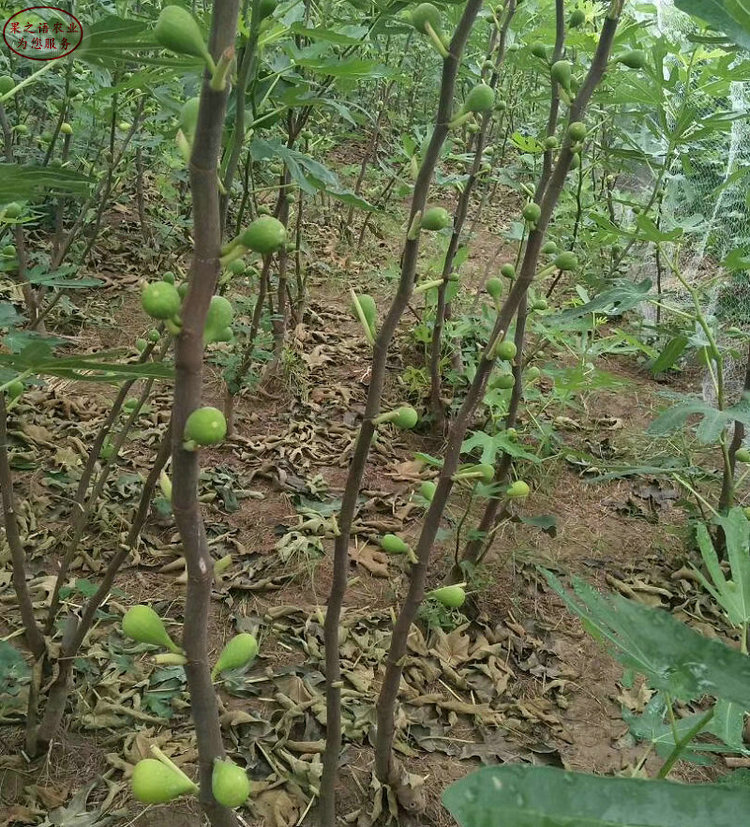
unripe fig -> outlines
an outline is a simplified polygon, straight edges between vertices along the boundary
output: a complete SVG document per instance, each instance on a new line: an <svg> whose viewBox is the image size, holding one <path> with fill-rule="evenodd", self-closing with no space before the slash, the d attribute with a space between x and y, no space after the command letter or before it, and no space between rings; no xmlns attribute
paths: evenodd
<svg viewBox="0 0 750 827"><path fill-rule="evenodd" d="M489 278L485 284L485 288L490 296L495 300L497 300L501 297L503 288L503 283L501 279L497 278Z"/></svg>
<svg viewBox="0 0 750 827"><path fill-rule="evenodd" d="M587 128L583 122L578 121L572 123L568 126L567 133L572 143L577 143L582 142L585 140L587 133Z"/></svg>
<svg viewBox="0 0 750 827"><path fill-rule="evenodd" d="M495 92L491 87L485 84L478 84L471 89L464 102L464 111L476 113L481 113L489 111L493 108L495 100Z"/></svg>
<svg viewBox="0 0 750 827"><path fill-rule="evenodd" d="M124 121L121 121L117 126L118 129L123 132L127 132L132 128L132 124L128 122Z"/></svg>
<svg viewBox="0 0 750 827"><path fill-rule="evenodd" d="M5 394L12 400L18 399L23 394L25 387L21 380L14 380L9 383L5 389Z"/></svg>
<svg viewBox="0 0 750 827"><path fill-rule="evenodd" d="M2 209L5 218L16 219L20 217L23 211L22 205L17 202L11 202Z"/></svg>
<svg viewBox="0 0 750 827"><path fill-rule="evenodd" d="M430 27L438 34L441 28L441 16L440 12L435 6L430 3L420 3L411 13L411 22L415 29L423 34L427 34L426 24L429 23Z"/></svg>
<svg viewBox="0 0 750 827"><path fill-rule="evenodd" d="M222 651L212 671L212 676L214 677L223 671L240 668L244 666L252 660L258 654L258 644L256 639L252 634L246 633L240 633L231 639L226 645Z"/></svg>
<svg viewBox="0 0 750 827"><path fill-rule="evenodd" d="M180 127L185 134L192 141L196 129L200 102L200 97L194 97L187 100L182 106L180 114Z"/></svg>
<svg viewBox="0 0 750 827"><path fill-rule="evenodd" d="M509 340L504 340L499 342L495 349L495 357L502 361L512 361L515 357L517 353L517 348L514 342Z"/></svg>
<svg viewBox="0 0 750 827"><path fill-rule="evenodd" d="M277 0L260 0L259 7L259 16L262 21L273 14L277 6Z"/></svg>
<svg viewBox="0 0 750 827"><path fill-rule="evenodd" d="M228 268L229 272L235 275L239 275L244 274L246 267L245 263L240 259L235 259L229 263Z"/></svg>
<svg viewBox="0 0 750 827"><path fill-rule="evenodd" d="M411 429L415 427L418 421L418 415L415 409L409 406L403 406L397 410L397 415L392 420L393 424L402 429Z"/></svg>
<svg viewBox="0 0 750 827"><path fill-rule="evenodd" d="M569 20L569 24L570 28L577 28L584 24L586 19L586 13L581 9L574 9L571 14Z"/></svg>
<svg viewBox="0 0 750 827"><path fill-rule="evenodd" d="M451 216L445 208L441 207L433 207L427 209L423 214L420 226L422 230L434 231L438 231L448 227L451 223Z"/></svg>
<svg viewBox="0 0 750 827"><path fill-rule="evenodd" d="M430 592L429 596L435 599L443 605L449 608L457 608L463 605L466 599L466 594L463 588L458 585L451 585L436 589Z"/></svg>
<svg viewBox="0 0 750 827"><path fill-rule="evenodd" d="M534 381L540 377L541 373L540 369L536 366L531 366L525 371L524 376L527 381Z"/></svg>
<svg viewBox="0 0 750 827"><path fill-rule="evenodd" d="M435 482L431 481L424 481L420 486L419 492L422 497L429 502L431 502L434 496L437 487Z"/></svg>
<svg viewBox="0 0 750 827"><path fill-rule="evenodd" d="M63 122L60 127L60 132L65 135L73 135L73 129L70 123Z"/></svg>
<svg viewBox="0 0 750 827"><path fill-rule="evenodd" d="M410 548L398 535L392 534L385 534L380 541L381 548L388 553L393 554L405 554L409 552Z"/></svg>
<svg viewBox="0 0 750 827"><path fill-rule="evenodd" d="M231 325L234 314L234 310L230 301L223 296L217 295L213 295L207 313L204 331L204 342L209 343L216 340L216 337L222 334L225 329Z"/></svg>
<svg viewBox="0 0 750 827"><path fill-rule="evenodd" d="M637 50L630 50L620 57L618 59L620 63L629 68L634 69L640 69L644 68L647 62L647 55L645 51L636 49Z"/></svg>
<svg viewBox="0 0 750 827"><path fill-rule="evenodd" d="M531 44L530 49L532 55L540 59L548 59L549 52L547 47L544 43L536 42Z"/></svg>
<svg viewBox="0 0 750 827"><path fill-rule="evenodd" d="M746 463L750 463L750 450L746 448L741 448L736 451L735 456L736 461Z"/></svg>
<svg viewBox="0 0 750 827"><path fill-rule="evenodd" d="M0 95L6 94L14 88L16 84L14 80L11 76L7 75L2 75L0 78Z"/></svg>
<svg viewBox="0 0 750 827"><path fill-rule="evenodd" d="M558 147L559 143L558 139L554 136L549 136L544 139L543 145L546 150L550 150L554 149Z"/></svg>
<svg viewBox="0 0 750 827"><path fill-rule="evenodd" d="M227 424L223 413L215 407L206 406L194 410L187 419L185 426L184 439L190 443L194 443L199 446L215 445L223 441L226 436Z"/></svg>
<svg viewBox="0 0 750 827"><path fill-rule="evenodd" d="M554 266L558 269L564 271L572 271L578 268L578 260L574 253L565 250L557 255L554 260Z"/></svg>
<svg viewBox="0 0 750 827"><path fill-rule="evenodd" d="M505 374L501 374L492 381L492 387L503 390L507 390L513 388L515 384L515 378L512 374L509 373Z"/></svg>
<svg viewBox="0 0 750 827"><path fill-rule="evenodd" d="M507 263L501 266L500 271L501 275L507 278L514 278L516 273L515 266L511 263Z"/></svg>
<svg viewBox="0 0 750 827"><path fill-rule="evenodd" d="M170 638L160 617L153 609L145 605L137 605L130 608L123 617L122 624L122 630L124 635L138 642L162 647L176 653L183 652Z"/></svg>
<svg viewBox="0 0 750 827"><path fill-rule="evenodd" d="M143 290L141 299L143 309L150 317L158 319L167 319L177 315L181 305L181 299L177 288L171 283L160 281L146 285Z"/></svg>
<svg viewBox="0 0 750 827"><path fill-rule="evenodd" d="M253 221L242 234L239 240L243 246L262 255L266 255L276 252L286 243L287 231L283 224L277 218L263 215Z"/></svg>
<svg viewBox="0 0 750 827"><path fill-rule="evenodd" d="M154 30L154 36L156 40L162 47L178 54L184 54L202 58L213 70L213 61L209 53L200 27L188 10L180 6L168 5L162 8Z"/></svg>
<svg viewBox="0 0 750 827"><path fill-rule="evenodd" d="M552 255L558 253L558 245L553 241L547 241L541 249L541 253L545 255Z"/></svg>
<svg viewBox="0 0 750 827"><path fill-rule="evenodd" d="M550 67L550 75L553 81L555 81L565 90L569 92L572 74L572 62L565 60L558 60Z"/></svg>
<svg viewBox="0 0 750 827"><path fill-rule="evenodd" d="M545 311L548 307L548 303L545 298L541 298L536 300L532 303L531 308L534 311Z"/></svg>
<svg viewBox="0 0 750 827"><path fill-rule="evenodd" d="M135 798L145 804L159 804L168 802L182 795L197 793L198 787L183 774L179 774L160 761L150 758L139 761L134 767L131 779L131 785Z"/></svg>
<svg viewBox="0 0 750 827"><path fill-rule="evenodd" d="M506 491L506 496L510 499L521 499L526 497L530 494L530 489L527 483L521 480L517 480L510 485Z"/></svg>
<svg viewBox="0 0 750 827"><path fill-rule="evenodd" d="M3 257L8 258L13 258L16 256L17 252L15 245L9 244L3 247L1 252Z"/></svg>
<svg viewBox="0 0 750 827"><path fill-rule="evenodd" d="M373 340L376 334L377 326L377 307L375 301L371 295L367 294L359 294L356 297L360 307L371 336ZM359 317L353 300L352 305L352 311L358 320Z"/></svg>
<svg viewBox="0 0 750 827"><path fill-rule="evenodd" d="M247 774L244 770L229 760L215 759L212 774L212 793L217 802L228 808L235 808L240 806L249 798L251 787Z"/></svg>
<svg viewBox="0 0 750 827"><path fill-rule="evenodd" d="M170 284L175 284L175 274L171 271L166 271L162 276L162 281L166 282Z"/></svg>
<svg viewBox="0 0 750 827"><path fill-rule="evenodd" d="M541 207L537 204L533 202L529 202L522 210L522 215L525 221L531 224L535 224L539 219L541 215Z"/></svg>

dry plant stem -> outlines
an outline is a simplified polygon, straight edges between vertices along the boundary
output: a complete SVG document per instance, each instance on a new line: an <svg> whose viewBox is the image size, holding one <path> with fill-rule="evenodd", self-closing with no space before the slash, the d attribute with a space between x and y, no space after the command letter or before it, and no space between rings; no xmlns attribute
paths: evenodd
<svg viewBox="0 0 750 827"><path fill-rule="evenodd" d="M341 720L341 673L338 640L340 616L347 584L348 550L352 521L375 427L372 420L379 414L385 377L388 347L411 296L419 251L419 234L414 238L407 238L403 247L401 273L397 291L374 344L371 375L364 415L347 478L339 518L339 531L334 548L334 571L324 626L327 718L326 745L320 791L319 824L323 827L333 827L336 819L335 787L342 741ZM410 228L416 215L424 210L429 188L440 151L448 133L448 124L451 118L455 84L461 57L482 0L468 0L444 61L435 127L415 183L408 222Z"/></svg>
<svg viewBox="0 0 750 827"><path fill-rule="evenodd" d="M14 504L13 482L8 449L7 416L4 392L0 391L0 495L2 499L3 516L6 538L10 551L12 566L12 580L22 619L25 639L28 647L35 659L39 659L46 651L45 641L41 629L35 620L32 602L26 579L26 558L19 531Z"/></svg>
<svg viewBox="0 0 750 827"><path fill-rule="evenodd" d="M233 388L227 387L225 398L224 413L227 421L228 435L232 435L234 428L233 416L234 406L234 396L240 393L246 376L253 362L254 347L263 314L263 309L270 282L270 271L273 255L265 255L263 259L263 264L259 278L258 296L254 308L249 335L244 347L243 357L234 377L233 382Z"/></svg>
<svg viewBox="0 0 750 827"><path fill-rule="evenodd" d="M171 423L163 437L152 467L144 484L138 506L126 538L108 565L96 592L87 600L79 621L72 614L68 617L58 660L58 672L49 690L43 717L38 729L31 728L27 733L27 751L32 755L37 755L46 751L59 726L63 716L72 681L74 660L88 632L93 624L98 610L106 599L120 569L136 546L143 526L148 516L150 504L162 470L169 459L171 448Z"/></svg>
<svg viewBox="0 0 750 827"><path fill-rule="evenodd" d="M541 214L536 226L530 233L519 275L498 314L492 334L468 391L449 433L441 471L433 499L425 516L422 530L415 551L418 562L412 566L409 588L393 629L390 648L386 662L386 670L377 704L377 732L375 750L375 772L381 783L388 783L391 772L392 750L395 727L394 715L409 632L424 595L430 554L453 483L452 478L458 465L462 443L472 415L481 398L494 361L490 354L493 345L507 330L534 278L545 233L562 190L572 157L570 141L567 135L540 205ZM616 0L610 6L590 68L570 109L570 122L582 120L592 94L604 74L618 22L623 0Z"/></svg>
<svg viewBox="0 0 750 827"><path fill-rule="evenodd" d="M489 497L474 537L467 541L462 556L449 574L449 582L461 582L464 578L465 564L476 565L488 552L488 543L492 543L493 531L505 515L505 509L498 516L498 510L502 501L499 497ZM514 427L523 392L523 349L527 316L527 295L524 294L519 305L514 338L517 354L513 369L515 380L505 421L505 429ZM565 33L563 0L556 0L556 38L552 61L559 60L563 54ZM546 132L547 137L556 132L559 110L559 83L552 81L551 86L551 97ZM547 151L544 155L543 169L535 193L537 203L544 194L552 172L552 151ZM496 484L504 485L508 479L512 464L512 457L504 452L497 463L494 480Z"/></svg>
<svg viewBox="0 0 750 827"><path fill-rule="evenodd" d="M565 35L564 0L555 0L556 18L556 35L551 64L563 58ZM546 131L547 138L553 136L557 127L560 100L559 95L559 85L557 81L551 80L551 98ZM549 149L544 152L542 173L536 190L534 199L538 204L543 195L551 174L553 161L553 150Z"/></svg>
<svg viewBox="0 0 750 827"><path fill-rule="evenodd" d="M144 168L142 147L138 146L136 150L135 161L137 177L136 178L136 199L140 225L143 238L147 243L151 243L151 235L146 214L144 184Z"/></svg>
<svg viewBox="0 0 750 827"><path fill-rule="evenodd" d="M465 564L477 565L488 551L488 544L494 535L494 529L505 516L505 508L498 514L498 509L503 500L499 494L488 499L478 527L471 539L467 541L460 559L450 572L448 581L452 583L462 582L465 578ZM520 405L523 395L523 351L527 313L527 296L523 295L517 313L514 340L517 350L516 360L513 367L514 383L505 422L505 429L515 426ZM504 452L497 461L494 478L494 484L504 485L508 480L512 464L512 456Z"/></svg>
<svg viewBox="0 0 750 827"><path fill-rule="evenodd" d="M251 72L256 63L255 57L259 31L258 16L260 4L257 0L252 3L252 13L249 28L250 34L243 50L239 69L237 75L237 84L234 90L235 104L235 119L231 142L231 148L224 173L223 185L226 193L221 199L221 217L222 237L226 224L231 190L239 163L243 146L245 142L246 121L245 100L246 92Z"/></svg>
<svg viewBox="0 0 750 827"><path fill-rule="evenodd" d="M745 424L737 420L734 424L732 438L728 447L729 464L725 464L722 482L722 488L719 501L719 512L724 513L731 507L734 493L734 478L736 462L736 452L741 447L745 434ZM746 367L743 386L743 392L747 393L750 389L750 342L746 360Z"/></svg>
<svg viewBox="0 0 750 827"><path fill-rule="evenodd" d="M65 582L67 574L88 523L89 518L104 489L107 480L115 465L112 460L106 460L84 506L83 501L91 475L86 478L82 476L78 490L71 522L72 534L66 545L57 576L45 626L45 633L50 635L60 606L60 591ZM136 405L113 442L114 457L118 455L126 440L129 432L150 394L154 380L148 379ZM93 457L94 463L98 457L92 448L87 461L87 468ZM102 428L95 443L102 439L102 444L108 430Z"/></svg>
<svg viewBox="0 0 750 827"><path fill-rule="evenodd" d="M213 798L211 778L214 759L225 756L220 726L217 700L210 674L207 634L213 578L213 563L207 541L198 499L199 453L183 449L183 435L187 417L201 405L204 330L207 312L220 272L221 227L217 172L228 91L212 91L206 74L203 80L195 138L189 166L193 206L194 253L190 271L189 287L182 309L182 330L176 341L175 356L176 376L173 407L172 504L186 559L187 581L183 643L187 662L185 666L199 755L200 803L212 827L237 827L238 821L233 811L221 805ZM214 0L209 49L215 60L234 43L239 6L238 0Z"/></svg>
<svg viewBox="0 0 750 827"><path fill-rule="evenodd" d="M455 257L458 250L471 198L481 165L486 137L492 120L491 113L483 115L480 131L477 136L474 156L470 172L459 199L454 217L452 235L445 255L442 273L442 283L438 288L435 320L433 328L429 363L431 380L430 397L430 405L434 420L435 432L443 433L446 413L442 398L442 379L440 367L442 351L442 334L446 318L450 317L449 303L447 301L447 291ZM499 77L499 69L504 59L507 34L516 6L515 0L509 0L502 29L500 33L497 60L489 85L495 90Z"/></svg>
<svg viewBox="0 0 750 827"><path fill-rule="evenodd" d="M38 298L26 275L27 265L25 238L21 225L16 225L13 230L14 242L19 263L17 279L20 283L31 324L35 324L38 316ZM5 156L8 163L14 163L13 140L13 135L4 106L0 103L0 126L2 130L5 147Z"/></svg>

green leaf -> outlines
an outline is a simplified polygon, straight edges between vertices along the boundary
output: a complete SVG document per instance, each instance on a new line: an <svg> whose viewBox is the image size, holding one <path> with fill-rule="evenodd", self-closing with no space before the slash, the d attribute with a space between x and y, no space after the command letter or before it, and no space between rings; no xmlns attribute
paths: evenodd
<svg viewBox="0 0 750 827"><path fill-rule="evenodd" d="M20 353L8 354L0 354L0 365L14 369L19 373L29 371L38 375L49 375L92 382L116 382L126 379L148 378L167 379L174 377L173 366L151 362L131 364L122 364L104 361L107 353L98 354L99 358L83 357L56 357L49 355L49 349L40 342L36 342L23 349Z"/></svg>
<svg viewBox="0 0 750 827"><path fill-rule="evenodd" d="M606 644L614 657L625 666L632 668L645 676L650 686L667 693L674 699L691 700L707 694L737 703L745 709L750 709L750 658L716 640L709 640L679 621L666 611L651 608L618 595L610 597L602 595L582 580L573 577L572 583L575 596L571 595L550 571L541 570L550 586L564 601L569 609L581 618L586 628Z"/></svg>
<svg viewBox="0 0 750 827"><path fill-rule="evenodd" d="M14 306L8 302L0 302L0 328L10 328L16 325L22 318L17 312Z"/></svg>
<svg viewBox="0 0 750 827"><path fill-rule="evenodd" d="M737 417L731 414L729 409L722 412L700 398L690 398L674 405L663 412L648 427L647 432L656 436L662 436L672 433L685 425L690 416L699 415L701 419L696 431L697 438L705 444L710 444L716 441L721 432L728 422Z"/></svg>
<svg viewBox="0 0 750 827"><path fill-rule="evenodd" d="M743 737L744 711L742 707L737 704L722 699L716 702L714 717L707 730L719 738L728 746L738 750L744 750Z"/></svg>
<svg viewBox="0 0 750 827"><path fill-rule="evenodd" d="M621 315L646 300L647 296L653 286L650 280L646 279L638 283L625 282L601 293L592 300L580 306L563 311L557 315L548 317L548 320L557 323L563 323L578 319L584 316L599 313L612 316Z"/></svg>
<svg viewBox="0 0 750 827"><path fill-rule="evenodd" d="M322 190L345 203L355 206L362 210L375 211L375 207L342 186L336 174L320 163L304 153L289 148L277 139L269 141L254 139L250 147L251 155L256 160L277 159L286 164L294 181L301 189L309 194Z"/></svg>
<svg viewBox="0 0 750 827"><path fill-rule="evenodd" d="M750 804L750 789L710 784L683 784L669 781L597 776L563 771L555 768L520 765L484 767L454 783L443 794L443 803L462 827L708 827L737 827L739 813L746 812Z"/></svg>
<svg viewBox="0 0 750 827"><path fill-rule="evenodd" d="M103 280L93 277L69 278L68 275L76 271L76 267L72 265L67 265L52 271L47 270L43 265L37 265L28 271L27 276L30 283L43 286L70 289L74 288L81 289L99 286L103 284Z"/></svg>
<svg viewBox="0 0 750 827"><path fill-rule="evenodd" d="M34 200L39 196L46 198L56 193L70 193L80 195L85 195L92 183L91 179L77 172L62 168L2 163L0 167L0 203L17 200Z"/></svg>
<svg viewBox="0 0 750 827"><path fill-rule="evenodd" d="M683 11L704 21L717 30L723 33L737 45L750 51L750 11L741 0L675 0L675 5Z"/></svg>
<svg viewBox="0 0 750 827"><path fill-rule="evenodd" d="M665 346L661 352L651 365L650 368L652 375L656 376L672 367L682 354L687 346L689 341L688 337L683 334L679 334L671 339Z"/></svg>
<svg viewBox="0 0 750 827"><path fill-rule="evenodd" d="M695 572L702 584L712 595L726 613L730 623L737 628L750 622L750 523L747 519L742 508L735 507L725 516L719 516L716 520L723 530L730 567L731 579L726 578L708 531L704 523L697 526L696 535L703 560L711 582L694 566Z"/></svg>

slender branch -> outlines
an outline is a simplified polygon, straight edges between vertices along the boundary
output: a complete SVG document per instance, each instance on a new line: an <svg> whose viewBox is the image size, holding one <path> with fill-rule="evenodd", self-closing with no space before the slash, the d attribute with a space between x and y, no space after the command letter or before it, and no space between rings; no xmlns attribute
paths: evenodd
<svg viewBox="0 0 750 827"><path fill-rule="evenodd" d="M176 342L175 355L176 376L173 407L173 480L172 503L176 522L182 540L187 572L187 587L183 641L187 661L185 668L190 694L191 711L196 733L199 756L200 803L212 827L237 827L238 821L233 811L219 804L213 797L211 780L214 759L224 756L217 700L210 674L207 633L213 577L213 565L198 501L198 483L200 468L198 452L183 448L183 434L187 418L200 404L202 387L203 337L207 312L220 272L221 225L217 173L228 91L212 90L207 74L203 81L195 138L189 166L193 206L194 253L190 269L189 288L182 307L182 328ZM215 60L234 44L240 0L214 0L209 49Z"/></svg>
<svg viewBox="0 0 750 827"><path fill-rule="evenodd" d="M408 634L424 595L430 554L453 483L453 476L458 466L463 439L474 411L483 394L487 379L494 365L494 347L504 336L533 280L546 230L560 196L572 157L571 139L567 135L542 200L540 218L529 236L520 273L497 316L492 335L479 363L473 380L449 433L440 475L433 498L425 516L422 530L415 551L417 563L412 566L409 588L393 629L384 678L377 704L377 735L375 749L375 772L381 783L388 783L391 775L393 738L395 731L394 715L406 651ZM570 121L581 120L595 88L604 74L619 18L622 0L615 0L605 21L591 65L578 94L570 109Z"/></svg>
<svg viewBox="0 0 750 827"><path fill-rule="evenodd" d="M20 610L26 642L35 659L40 658L46 651L45 639L34 615L32 602L26 579L26 558L21 539L14 504L13 481L8 448L7 415L4 392L0 391L0 494L2 498L3 518L6 536L11 555L13 584Z"/></svg>
<svg viewBox="0 0 750 827"><path fill-rule="evenodd" d="M97 590L86 602L79 621L71 614L68 618L57 664L58 672L49 690L43 718L38 728L27 734L27 749L31 755L37 755L46 751L62 719L73 678L73 666L75 658L96 617L96 613L106 599L119 571L136 545L149 511L151 501L161 472L169 458L171 447L171 423L163 437L152 467L144 484L138 506L126 538L108 565Z"/></svg>
<svg viewBox="0 0 750 827"><path fill-rule="evenodd" d="M319 824L323 827L334 827L336 818L336 782L342 739L341 712L341 673L338 643L340 615L347 584L348 552L352 522L375 428L372 420L379 414L385 377L388 347L412 293L420 243L419 234L407 233L402 255L401 275L396 293L375 342L370 381L364 415L345 486L339 518L339 533L334 544L334 572L324 626L326 685L327 733L320 792ZM424 208L430 184L441 149L447 135L452 114L453 98L460 60L482 0L468 0L450 45L448 57L444 59L438 107L435 126L414 186L408 225L410 229Z"/></svg>

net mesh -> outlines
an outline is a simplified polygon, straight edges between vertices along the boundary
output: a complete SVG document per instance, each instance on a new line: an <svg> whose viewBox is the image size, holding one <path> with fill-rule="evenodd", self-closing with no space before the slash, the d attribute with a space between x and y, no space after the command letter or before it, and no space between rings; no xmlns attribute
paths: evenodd
<svg viewBox="0 0 750 827"><path fill-rule="evenodd" d="M636 267L630 271L637 279L649 278L660 285L664 304L681 307L691 304L691 298L668 264L675 261L685 281L701 295L704 312L715 319L725 357L725 378L728 401L738 398L744 384L745 354L732 354L731 339L723 331L734 326L750 332L750 273L742 270L726 271L720 266L731 250L746 255L750 253L750 213L747 202L747 180L743 173L750 165L750 125L747 118L750 81L732 81L729 92L714 93L717 86L706 73L695 72L690 83L678 83L668 94L666 121L671 131L685 118L696 138L681 142L670 155L668 138L662 138L651 150L665 165L662 189L656 203L660 216L660 228L666 231L679 227L685 233L679 244L664 243L659 257L654 244L641 244L635 252ZM689 37L698 30L692 18L675 8L671 0L658 0L656 20L649 18L662 37L680 45L683 57L704 48ZM636 202L647 203L659 172L644 165L627 178L629 191ZM702 381L703 397L715 403L715 385L708 371ZM643 307L646 324L656 321L655 305ZM621 216L627 225L636 219L627 206ZM694 128L707 123L722 123L720 128L708 130Z"/></svg>

